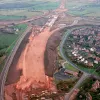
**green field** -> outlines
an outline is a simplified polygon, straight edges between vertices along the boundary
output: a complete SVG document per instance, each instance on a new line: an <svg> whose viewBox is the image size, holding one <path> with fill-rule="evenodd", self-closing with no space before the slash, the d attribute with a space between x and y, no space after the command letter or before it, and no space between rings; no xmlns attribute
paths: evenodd
<svg viewBox="0 0 100 100"><path fill-rule="evenodd" d="M59 7L60 2L58 1L45 1L39 0L33 1L35 2L28 0L30 1L28 1L21 3L23 7L21 8L13 8L15 7L12 8L6 9L8 8L2 9L0 9L0 20L20 20L30 18L37 16L39 16L43 14L43 13L48 11L49 10L53 10ZM5 7L6 5L10 7L10 5L13 6L11 5L15 6L14 5L16 6L16 3L18 5L18 3L15 2L15 3L11 4L7 5L6 3ZM24 7L24 3L28 5L28 7Z"/></svg>
<svg viewBox="0 0 100 100"><path fill-rule="evenodd" d="M37 16L39 16L43 14L43 12L40 12L28 10L0 10L0 20L20 20L30 18Z"/></svg>
<svg viewBox="0 0 100 100"><path fill-rule="evenodd" d="M66 69L77 72L79 71L71 65L67 63L64 65Z"/></svg>
<svg viewBox="0 0 100 100"><path fill-rule="evenodd" d="M32 8L35 10L41 10L39 11L44 10L53 10L57 8L58 8L60 3L58 2L49 2L44 4L38 5L36 5Z"/></svg>
<svg viewBox="0 0 100 100"><path fill-rule="evenodd" d="M100 17L100 12L99 11L100 7L98 8L94 8L90 7L82 11L76 11L78 10L74 11L69 10L68 13L72 15L78 16L82 16L86 17L84 16L89 17Z"/></svg>
<svg viewBox="0 0 100 100"><path fill-rule="evenodd" d="M100 17L100 13L99 8L100 10L100 4L91 3L81 2L75 2L77 1L73 2L75 1L71 2L70 1L66 4L66 8L68 8L68 13L75 16L82 16L86 17L84 16L89 17Z"/></svg>
<svg viewBox="0 0 100 100"><path fill-rule="evenodd" d="M8 20L21 20L25 18L22 16L9 15L0 15L0 20L5 20L3 21Z"/></svg>
<svg viewBox="0 0 100 100"><path fill-rule="evenodd" d="M62 51L63 49L63 53L67 56L65 57L71 62L78 68L81 70L83 70L83 71L88 73L91 74L98 76L100 76L100 74L98 72L97 73L95 68L87 68L77 63L78 64L76 64L70 60L70 59L67 54L65 54L65 50L66 51L63 47ZM67 31L64 36L71 33L71 31L72 31L78 28L83 28L87 26L82 25L84 26L74 27L71 29L67 30ZM73 70L74 72L75 68L69 64L66 63L65 66L67 69L72 70ZM86 27L91 27L92 25L88 26ZM65 40L65 42L66 42L66 41ZM76 70L77 70L77 69L76 68Z"/></svg>

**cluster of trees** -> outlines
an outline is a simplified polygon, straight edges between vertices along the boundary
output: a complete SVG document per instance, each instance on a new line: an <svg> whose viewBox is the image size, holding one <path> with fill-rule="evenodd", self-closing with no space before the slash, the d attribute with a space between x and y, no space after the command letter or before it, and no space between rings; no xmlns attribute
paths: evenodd
<svg viewBox="0 0 100 100"><path fill-rule="evenodd" d="M93 92L90 92L91 95L93 100L100 100L100 88L98 88L97 91Z"/></svg>
<svg viewBox="0 0 100 100"><path fill-rule="evenodd" d="M74 86L75 82L76 81L71 82L73 81L67 82L69 81L60 81L57 85L57 89L60 91L64 92L68 92L70 89L70 88Z"/></svg>
<svg viewBox="0 0 100 100"><path fill-rule="evenodd" d="M99 89L95 92L94 92L90 90L92 87L92 83L93 85L96 80L95 79L91 77L92 78L90 78L84 82L80 88L80 92L78 93L75 99L76 100L86 100L88 92L89 93L90 93L93 99L94 100L99 100L100 96L99 94L98 96L96 95L100 93L100 89Z"/></svg>
<svg viewBox="0 0 100 100"><path fill-rule="evenodd" d="M9 47L6 45L3 46L0 46L0 57L4 56L5 54L5 48Z"/></svg>

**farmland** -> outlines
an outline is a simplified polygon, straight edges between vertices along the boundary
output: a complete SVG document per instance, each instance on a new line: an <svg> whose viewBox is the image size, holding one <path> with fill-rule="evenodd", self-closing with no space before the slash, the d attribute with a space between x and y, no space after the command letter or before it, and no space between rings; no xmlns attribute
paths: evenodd
<svg viewBox="0 0 100 100"><path fill-rule="evenodd" d="M36 11L24 10L0 10L0 20L17 20L28 19L33 17L38 16L43 14L43 12L38 11L40 12Z"/></svg>
<svg viewBox="0 0 100 100"><path fill-rule="evenodd" d="M43 13L49 10L51 10L55 9L59 6L60 2L55 2L57 1L53 2L55 1L51 2L53 1L45 1L37 0L39 1L36 1L32 2L34 1L22 2L16 2L6 3L8 2L4 3L0 3L0 18L1 22L3 20L19 20L31 18L33 17L42 15Z"/></svg>
<svg viewBox="0 0 100 100"><path fill-rule="evenodd" d="M66 4L66 5L68 9L68 13L75 16L89 17L100 17L99 8L100 10L100 4L92 3L88 3L88 4L84 2L83 3L81 2L70 2Z"/></svg>

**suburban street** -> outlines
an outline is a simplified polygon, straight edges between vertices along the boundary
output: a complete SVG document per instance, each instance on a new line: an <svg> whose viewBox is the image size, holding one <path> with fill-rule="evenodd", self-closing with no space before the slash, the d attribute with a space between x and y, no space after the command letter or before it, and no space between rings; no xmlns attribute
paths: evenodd
<svg viewBox="0 0 100 100"><path fill-rule="evenodd" d="M92 75L80 69L74 64L64 55L63 48L64 43L69 34L69 30L62 38L62 40L59 47L59 50L62 57L62 58L66 61L62 63L63 68L66 66L63 66L67 63L71 64L73 67L81 71L82 73L83 71L83 74L76 84L75 85L67 95L65 95L65 100L70 100L70 97L75 90L76 89L80 86L83 81L91 76ZM81 20L80 18L76 18L72 24L68 26L72 26L77 25L78 21ZM100 77L93 75L92 74L93 77L100 80Z"/></svg>

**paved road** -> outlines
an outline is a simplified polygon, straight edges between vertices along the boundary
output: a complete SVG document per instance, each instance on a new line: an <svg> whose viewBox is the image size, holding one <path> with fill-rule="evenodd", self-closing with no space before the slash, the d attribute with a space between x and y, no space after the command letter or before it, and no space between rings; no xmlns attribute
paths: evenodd
<svg viewBox="0 0 100 100"><path fill-rule="evenodd" d="M63 46L65 41L69 34L68 34L70 31L66 33L62 38L62 40L60 44L59 49L60 53L64 60L68 62L70 64L75 68L79 70L84 73L88 73L86 72L84 72L84 71L80 69L74 64L64 55L63 50ZM78 21L82 19L79 18L76 18L70 26L69 24L70 27L74 25L77 25ZM68 27L68 26L67 25L67 27Z"/></svg>
<svg viewBox="0 0 100 100"><path fill-rule="evenodd" d="M82 75L82 76L73 88L68 94L68 95L65 96L65 100L70 100L70 97L74 91L74 90L78 88L83 81L89 77L89 75L85 73Z"/></svg>
<svg viewBox="0 0 100 100"><path fill-rule="evenodd" d="M29 33L32 28L32 26L29 26L26 31L22 34L16 43L15 47L14 48L12 53L11 53L6 61L5 65L1 74L0 79L0 100L4 100L4 88L7 76L10 66L17 51L22 41L26 35L28 33Z"/></svg>
<svg viewBox="0 0 100 100"><path fill-rule="evenodd" d="M68 35L69 34L65 35L62 37L62 40L60 44L59 49L61 55L65 61L66 61L74 67L79 70L83 72L85 71L81 70L75 65L67 58L66 57L64 54L62 49L65 41Z"/></svg>
<svg viewBox="0 0 100 100"><path fill-rule="evenodd" d="M73 88L68 94L68 95L65 96L65 100L69 100L71 95L74 91L75 89L79 87L82 82L92 74L90 74L80 69L75 65L64 55L63 50L63 46L65 41L68 36L68 33L66 33L62 38L62 40L60 44L59 50L60 50L61 55L65 61L66 62L62 63L63 68L65 66L63 65L67 62L77 69L81 71L82 73L83 71L83 75L82 76ZM77 25L78 21L82 19L78 18L76 18L72 24L68 26L70 26ZM100 79L100 77L93 75L94 78L99 79Z"/></svg>

